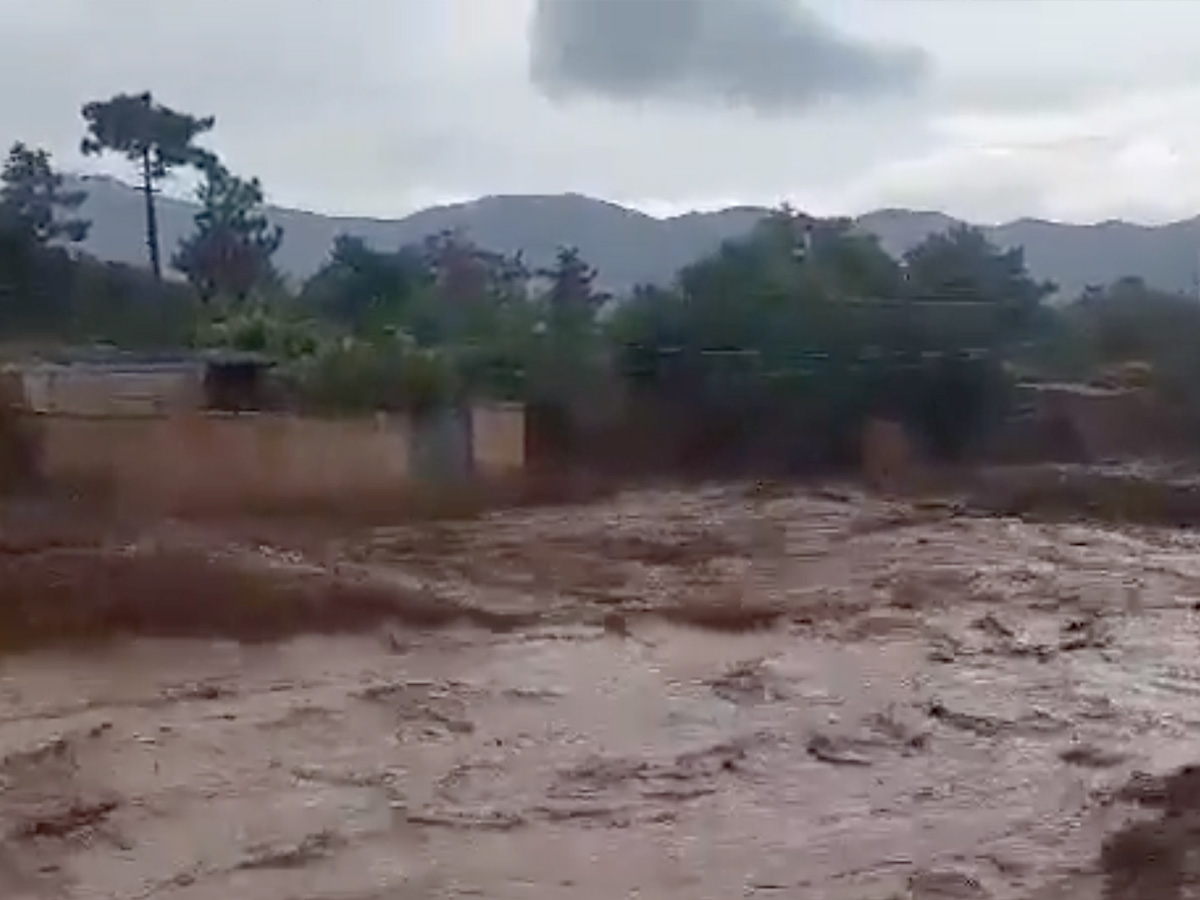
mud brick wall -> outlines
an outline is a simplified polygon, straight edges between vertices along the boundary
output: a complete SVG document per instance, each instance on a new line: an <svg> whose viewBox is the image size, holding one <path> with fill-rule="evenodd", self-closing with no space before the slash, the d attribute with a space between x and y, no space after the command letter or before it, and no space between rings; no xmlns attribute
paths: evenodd
<svg viewBox="0 0 1200 900"><path fill-rule="evenodd" d="M130 504L179 511L209 507L230 508L310 503L396 493L413 484L414 424L408 416L388 414L348 419L322 419L270 413L229 414L199 412L164 416L99 416L44 414L35 417L42 440L41 470L51 483L101 489ZM524 463L524 418L521 408L480 406L472 411L471 447L476 475L508 474L521 469Z"/></svg>
<svg viewBox="0 0 1200 900"><path fill-rule="evenodd" d="M176 510L319 500L326 497L361 494L381 490L396 490L408 477L409 423L403 416L348 420L323 420L271 414L193 414L152 418L45 415L39 417L43 438L42 470L50 482L104 488L128 503Z"/></svg>

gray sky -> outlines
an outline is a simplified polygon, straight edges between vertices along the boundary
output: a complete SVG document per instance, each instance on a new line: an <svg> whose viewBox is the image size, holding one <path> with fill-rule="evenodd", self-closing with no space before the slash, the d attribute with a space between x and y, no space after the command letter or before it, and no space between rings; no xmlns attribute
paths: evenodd
<svg viewBox="0 0 1200 900"><path fill-rule="evenodd" d="M495 193L582 192L658 212L785 200L817 213L855 213L887 205L937 209L985 222L1029 215L1087 222L1116 216L1154 222L1200 213L1200 4L1186 0L335 0L47 0L0 0L0 141L24 140L51 148L64 168L96 168L78 157L81 103L120 91L152 89L163 103L218 118L210 141L238 172L260 175L273 202L331 212L395 217L434 202ZM103 168L125 174L115 160Z"/></svg>

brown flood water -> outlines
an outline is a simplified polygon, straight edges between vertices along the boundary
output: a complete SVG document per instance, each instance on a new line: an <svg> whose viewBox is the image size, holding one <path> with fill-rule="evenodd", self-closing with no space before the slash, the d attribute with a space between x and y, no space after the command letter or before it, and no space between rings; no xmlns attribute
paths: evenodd
<svg viewBox="0 0 1200 900"><path fill-rule="evenodd" d="M105 900L383 900L387 898L847 898L1170 898L1200 896L1187 882L1200 852L1200 775L1179 768L1200 759L1200 536L1180 531L1033 524L886 505L859 497L800 493L766 498L729 489L634 493L590 506L501 513L467 525L388 529L305 543L311 561L350 561L502 615L428 630L393 622L370 633L241 646L234 642L132 639L103 649L8 656L0 666L0 897Z"/></svg>

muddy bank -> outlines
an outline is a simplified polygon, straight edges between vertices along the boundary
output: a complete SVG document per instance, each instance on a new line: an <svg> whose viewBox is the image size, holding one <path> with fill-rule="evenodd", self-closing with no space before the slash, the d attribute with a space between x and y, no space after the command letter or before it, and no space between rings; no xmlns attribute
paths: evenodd
<svg viewBox="0 0 1200 900"><path fill-rule="evenodd" d="M0 561L33 594L56 584L80 634L88 585L122 638L89 648L47 649L0 658L0 896L102 900L441 897L798 897L891 900L896 897L1101 898L1188 897L1193 824L1185 766L1198 760L1200 539L1186 531L1105 527L959 515L949 506L918 509L845 494L719 488L629 493L592 505L510 511L463 522L289 533L270 548L181 527L103 547L23 548ZM245 577L270 597L256 613L235 612ZM358 584L364 594L336 594L340 583ZM123 575L95 567L114 557Z"/></svg>

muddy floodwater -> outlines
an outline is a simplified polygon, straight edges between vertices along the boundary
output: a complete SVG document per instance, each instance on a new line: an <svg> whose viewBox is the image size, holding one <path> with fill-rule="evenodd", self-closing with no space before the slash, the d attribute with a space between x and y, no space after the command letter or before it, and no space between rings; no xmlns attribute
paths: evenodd
<svg viewBox="0 0 1200 900"><path fill-rule="evenodd" d="M1200 540L1188 531L1029 523L826 493L766 494L726 487L678 492L634 492L587 506L508 511L463 524L381 528L238 540L265 565L355 570L459 605L460 621L391 620L344 635L305 634L255 645L215 639L128 638L99 648L13 653L0 662L0 897L105 900L384 900L388 898L542 898L686 900L742 898L1180 898L1200 895L1189 882L1200 848L1200 776L1186 767L1200 757Z"/></svg>

